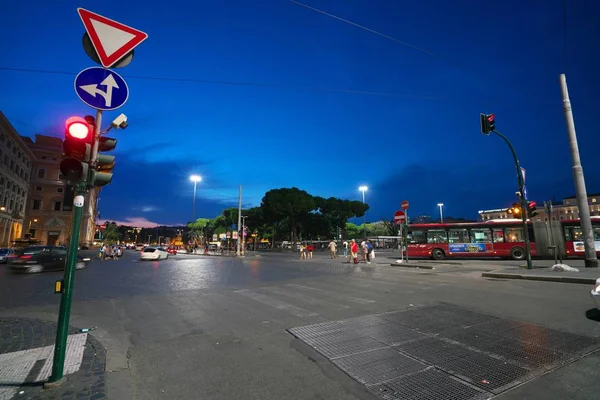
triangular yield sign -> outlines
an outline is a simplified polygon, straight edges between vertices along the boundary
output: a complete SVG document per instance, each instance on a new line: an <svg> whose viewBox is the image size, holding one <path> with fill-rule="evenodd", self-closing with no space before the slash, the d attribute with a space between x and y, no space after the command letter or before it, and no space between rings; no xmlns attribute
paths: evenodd
<svg viewBox="0 0 600 400"><path fill-rule="evenodd" d="M82 8L78 8L77 10L99 58L101 63L105 68L109 68L130 52L148 37L146 33Z"/></svg>

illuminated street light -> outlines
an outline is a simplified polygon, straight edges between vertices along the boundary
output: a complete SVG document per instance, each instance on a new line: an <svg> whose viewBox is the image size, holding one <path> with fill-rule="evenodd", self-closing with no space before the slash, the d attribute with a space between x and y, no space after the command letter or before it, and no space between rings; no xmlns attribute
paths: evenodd
<svg viewBox="0 0 600 400"><path fill-rule="evenodd" d="M201 176L197 175L192 175L191 174L190 179L194 184L193 196L192 215L192 223L196 222L195 221L195 209L196 195L197 183L201 181L202 180Z"/></svg>
<svg viewBox="0 0 600 400"><path fill-rule="evenodd" d="M440 223L443 223L443 211L442 211L444 204L442 203L438 203L437 206L439 207L440 211Z"/></svg>

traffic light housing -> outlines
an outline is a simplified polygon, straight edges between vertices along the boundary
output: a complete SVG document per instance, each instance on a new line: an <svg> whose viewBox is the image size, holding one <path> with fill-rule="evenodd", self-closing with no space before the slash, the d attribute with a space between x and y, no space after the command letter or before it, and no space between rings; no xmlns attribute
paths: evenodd
<svg viewBox="0 0 600 400"><path fill-rule="evenodd" d="M528 214L529 218L532 218L538 215L537 209L537 205L535 201L528 201L527 204Z"/></svg>
<svg viewBox="0 0 600 400"><path fill-rule="evenodd" d="M102 136L99 138L98 149L98 153L96 159L96 167L90 171L89 186L96 186L98 187L107 185L111 182L113 175L113 170L115 163L115 155L103 154L102 153L114 150L117 143L117 139Z"/></svg>
<svg viewBox="0 0 600 400"><path fill-rule="evenodd" d="M519 203L513 203L512 207L510 208L508 208L507 212L508 214L517 216L521 215L521 211L522 211Z"/></svg>
<svg viewBox="0 0 600 400"><path fill-rule="evenodd" d="M89 170L89 165L94 137L94 118L89 116L83 118L75 116L68 118L65 122L65 136L63 144L64 157L60 164L61 179L66 180L69 184L74 185L87 181Z"/></svg>
<svg viewBox="0 0 600 400"><path fill-rule="evenodd" d="M495 115L493 114L485 114L481 113L480 116L481 132L486 135L488 135L495 130Z"/></svg>

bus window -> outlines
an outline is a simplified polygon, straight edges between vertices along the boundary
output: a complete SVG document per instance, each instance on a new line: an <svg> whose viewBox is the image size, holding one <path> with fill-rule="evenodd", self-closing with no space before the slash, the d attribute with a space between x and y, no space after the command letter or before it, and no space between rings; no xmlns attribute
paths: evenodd
<svg viewBox="0 0 600 400"><path fill-rule="evenodd" d="M412 231L409 231L407 235L407 242L411 244L423 244L427 243L425 232L426 231L420 230L416 230Z"/></svg>
<svg viewBox="0 0 600 400"><path fill-rule="evenodd" d="M493 231L493 242L496 243L503 243L504 241L504 234L502 229L500 228L494 228Z"/></svg>
<svg viewBox="0 0 600 400"><path fill-rule="evenodd" d="M577 226L569 226L564 228L565 232L565 240L568 241L578 241L582 240L582 236L583 237L581 228Z"/></svg>
<svg viewBox="0 0 600 400"><path fill-rule="evenodd" d="M469 234L467 230L465 229L450 229L448 235L449 239L449 243L469 243Z"/></svg>
<svg viewBox="0 0 600 400"><path fill-rule="evenodd" d="M593 232L594 240L596 241L600 241L600 227L593 227Z"/></svg>
<svg viewBox="0 0 600 400"><path fill-rule="evenodd" d="M471 243L492 243L492 233L490 229L472 229L471 232Z"/></svg>
<svg viewBox="0 0 600 400"><path fill-rule="evenodd" d="M524 237L523 228L505 228L505 238L506 242L522 242L524 241Z"/></svg>
<svg viewBox="0 0 600 400"><path fill-rule="evenodd" d="M429 230L427 233L427 243L432 244L444 243L448 243L447 232L444 230Z"/></svg>

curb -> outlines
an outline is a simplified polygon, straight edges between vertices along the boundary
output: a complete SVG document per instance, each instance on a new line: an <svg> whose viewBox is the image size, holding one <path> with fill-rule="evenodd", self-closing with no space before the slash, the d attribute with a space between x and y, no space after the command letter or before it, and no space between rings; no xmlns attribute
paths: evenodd
<svg viewBox="0 0 600 400"><path fill-rule="evenodd" d="M423 269L432 270L436 268L433 266L424 265L412 264L408 264L404 263L400 264L401 263L395 264L397 263L392 263L391 266L396 267L400 267L418 269Z"/></svg>
<svg viewBox="0 0 600 400"><path fill-rule="evenodd" d="M514 274L510 273L492 272L482 272L482 277L494 278L511 279L533 280L538 281L542 281L564 283L583 284L590 285L594 285L596 281L596 278L573 277L567 276L555 276L533 275Z"/></svg>

